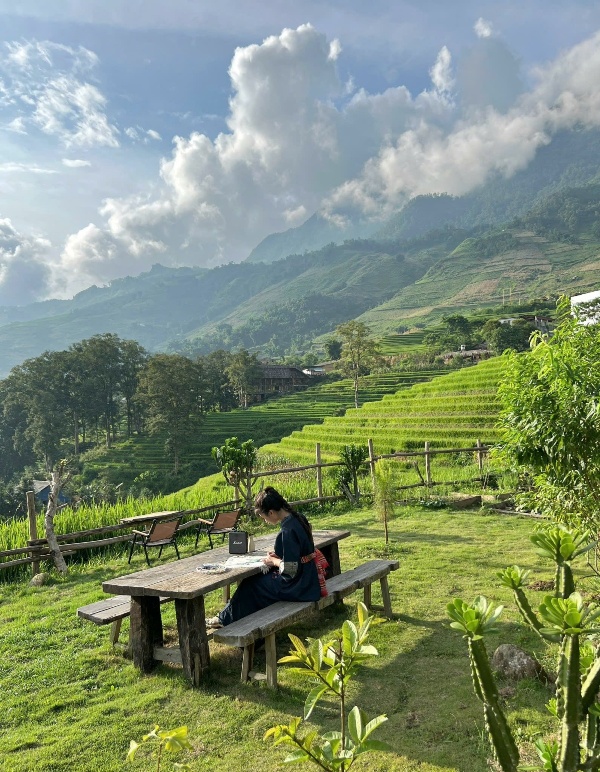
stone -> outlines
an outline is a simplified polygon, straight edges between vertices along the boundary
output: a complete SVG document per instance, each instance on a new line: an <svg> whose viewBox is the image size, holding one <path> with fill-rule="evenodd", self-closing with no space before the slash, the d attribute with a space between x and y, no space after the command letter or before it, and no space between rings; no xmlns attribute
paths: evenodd
<svg viewBox="0 0 600 772"><path fill-rule="evenodd" d="M513 681L517 681L527 678L540 678L545 681L550 680L546 672L536 659L526 652L517 646L510 644L501 644L494 652L491 662L492 668L502 676Z"/></svg>
<svg viewBox="0 0 600 772"><path fill-rule="evenodd" d="M42 586L46 584L50 577L49 573L39 573L34 575L30 582L30 586Z"/></svg>

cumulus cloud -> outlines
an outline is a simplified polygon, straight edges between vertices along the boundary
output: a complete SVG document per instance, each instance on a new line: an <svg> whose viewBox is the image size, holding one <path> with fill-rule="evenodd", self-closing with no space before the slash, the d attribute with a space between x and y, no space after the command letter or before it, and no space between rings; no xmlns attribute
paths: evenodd
<svg viewBox="0 0 600 772"><path fill-rule="evenodd" d="M50 278L50 270L48 264L48 256L51 245L49 241L38 237L23 235L16 230L8 218L0 219L0 304L5 306L20 305L35 301L47 291L48 282Z"/></svg>
<svg viewBox="0 0 600 772"><path fill-rule="evenodd" d="M118 147L118 128L109 121L106 112L106 99L98 87L91 82L93 74L99 63L95 53L83 47L75 48L48 41L5 42L4 49L0 54L0 101L14 112L11 122L12 130L23 132L28 124L57 139L66 147L90 147L99 146Z"/></svg>
<svg viewBox="0 0 600 772"><path fill-rule="evenodd" d="M244 258L261 238L299 223L317 209L341 227L350 220L382 220L414 195L435 192L465 194L496 174L508 176L525 167L555 132L579 125L600 125L600 35L594 36L535 73L535 85L524 94L517 59L482 20L474 46L458 58L456 68L449 50L443 47L430 71L431 87L415 96L401 84L374 95L361 88L348 89L337 68L342 48L308 24L236 50L229 70L232 92L226 130L213 139L199 132L174 138L172 153L160 163L160 188L147 195L106 199L100 211L102 222L88 225L67 240L61 259L62 274L72 280L71 292L91 283L142 271L153 263L210 265ZM130 127L139 141L152 130Z"/></svg>

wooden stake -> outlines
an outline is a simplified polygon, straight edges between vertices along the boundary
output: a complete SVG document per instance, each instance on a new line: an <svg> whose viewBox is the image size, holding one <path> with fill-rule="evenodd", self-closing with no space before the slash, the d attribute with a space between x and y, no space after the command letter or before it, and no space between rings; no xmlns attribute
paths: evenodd
<svg viewBox="0 0 600 772"><path fill-rule="evenodd" d="M368 444L369 462L371 478L373 494L375 494L375 458L373 445L373 441L370 437L368 440Z"/></svg>
<svg viewBox="0 0 600 772"><path fill-rule="evenodd" d="M320 500L323 496L322 476L321 461L321 448L320 443L316 442L316 447L315 454L317 467L316 469L317 491L317 495Z"/></svg>
<svg viewBox="0 0 600 772"><path fill-rule="evenodd" d="M429 441L425 441L425 451L424 455L425 461L425 471L426 485L430 487L432 483L431 468L431 464L430 445Z"/></svg>
<svg viewBox="0 0 600 772"><path fill-rule="evenodd" d="M34 491L27 491L26 495L29 526L29 537L30 541L38 540L36 513ZM32 572L34 576L39 573L40 569L39 561L32 561Z"/></svg>
<svg viewBox="0 0 600 772"><path fill-rule="evenodd" d="M483 474L484 465L483 462L483 458L482 443L480 439L477 439L476 445L478 449L477 452L477 460L479 472Z"/></svg>

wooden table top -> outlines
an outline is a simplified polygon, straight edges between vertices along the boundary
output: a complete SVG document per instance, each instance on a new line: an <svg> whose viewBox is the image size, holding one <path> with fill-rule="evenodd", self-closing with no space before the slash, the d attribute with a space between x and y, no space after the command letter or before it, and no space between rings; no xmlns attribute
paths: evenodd
<svg viewBox="0 0 600 772"><path fill-rule="evenodd" d="M230 556L227 546L203 552L191 557L161 565L103 582L102 587L105 592L138 596L158 596L189 600L260 572L260 566L248 566L233 568L223 573L213 574L198 571L197 568L205 564L224 563ZM316 548L320 549L350 536L350 532L346 530L321 530L312 532ZM249 555L265 555L273 546L275 535L270 534L255 538L255 551Z"/></svg>
<svg viewBox="0 0 600 772"><path fill-rule="evenodd" d="M132 524L132 525L145 522L150 522L155 519L159 520L171 517L176 517L179 513L179 511L160 511L157 512L130 517L120 519L120 523L125 524Z"/></svg>

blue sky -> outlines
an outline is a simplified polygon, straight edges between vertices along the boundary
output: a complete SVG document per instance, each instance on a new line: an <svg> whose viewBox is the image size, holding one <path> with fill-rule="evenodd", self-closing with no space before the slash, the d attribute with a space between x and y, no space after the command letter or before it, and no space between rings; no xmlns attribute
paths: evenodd
<svg viewBox="0 0 600 772"><path fill-rule="evenodd" d="M71 294L89 285L145 270L154 263L209 266L243 259L267 234L297 225L317 210L342 227L349 219L377 223L399 208L411 196L427 192L467 193L494 174L510 175L527 164L556 131L582 124L595 127L600 121L596 84L600 77L600 5L587 0L514 2L425 0L373 0L368 3L351 0L223 0L217 4L195 0L0 0L0 306Z"/></svg>

